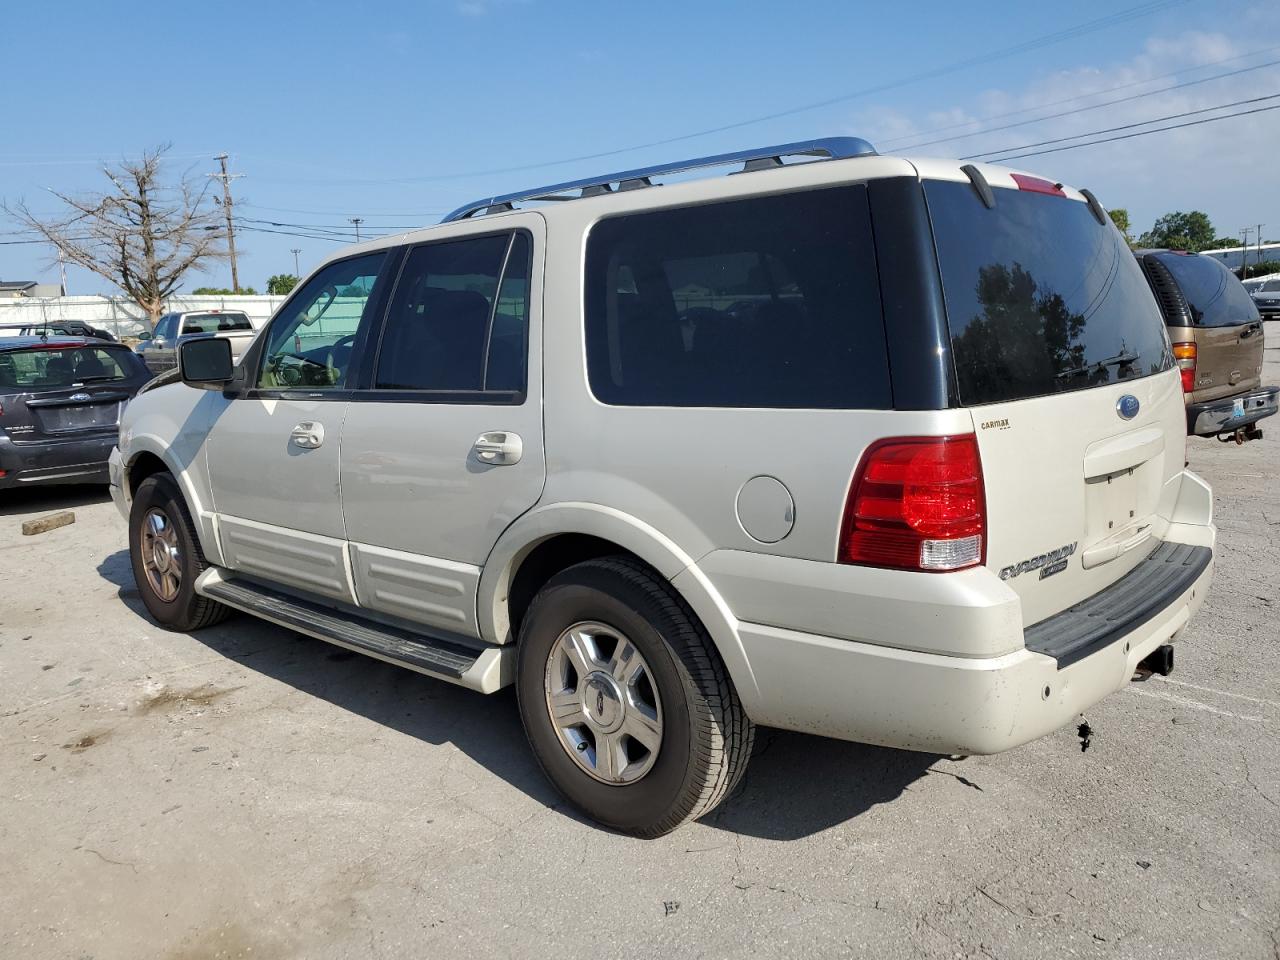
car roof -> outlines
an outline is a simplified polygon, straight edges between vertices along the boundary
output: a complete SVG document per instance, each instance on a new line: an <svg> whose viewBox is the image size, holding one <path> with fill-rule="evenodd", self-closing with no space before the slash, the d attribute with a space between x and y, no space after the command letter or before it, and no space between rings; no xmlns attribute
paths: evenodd
<svg viewBox="0 0 1280 960"><path fill-rule="evenodd" d="M109 347L117 345L101 341L87 339L83 337L57 336L42 337L37 336L0 337L0 350L9 351L39 346L58 347Z"/></svg>
<svg viewBox="0 0 1280 960"><path fill-rule="evenodd" d="M837 157L769 166L755 166L729 171L732 175L713 174L634 188L619 187L601 191L582 190L583 195L538 197L535 191L526 191L525 206L494 212L481 211L458 219L457 212L441 223L410 229L336 250L317 265L313 274L331 263L362 254L374 253L404 245L473 234L487 227L495 233L515 228L512 218L539 216L549 227L556 220L581 221L668 207L729 200L750 196L836 186L849 182L908 176L923 180L968 182L971 169L986 179L991 187L1019 190L1014 174L1045 181L1060 189L1065 198L1084 203L1088 199L1078 190L1023 169L985 163L969 163L952 159L871 154ZM565 201L530 206L543 200Z"/></svg>

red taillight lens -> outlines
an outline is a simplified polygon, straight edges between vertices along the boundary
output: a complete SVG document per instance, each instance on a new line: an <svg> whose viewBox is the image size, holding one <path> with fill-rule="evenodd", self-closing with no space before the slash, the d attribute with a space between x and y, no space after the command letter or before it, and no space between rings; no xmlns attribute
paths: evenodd
<svg viewBox="0 0 1280 960"><path fill-rule="evenodd" d="M985 497L980 458L974 434L956 436L894 438L877 442L867 450L858 469L845 506L838 560L842 563L932 571L954 570L983 563L985 551Z"/></svg>
<svg viewBox="0 0 1280 960"><path fill-rule="evenodd" d="M1181 342L1173 344L1173 353L1177 361L1180 370L1183 389L1185 393L1191 393L1195 387L1197 356L1197 346L1195 342Z"/></svg>

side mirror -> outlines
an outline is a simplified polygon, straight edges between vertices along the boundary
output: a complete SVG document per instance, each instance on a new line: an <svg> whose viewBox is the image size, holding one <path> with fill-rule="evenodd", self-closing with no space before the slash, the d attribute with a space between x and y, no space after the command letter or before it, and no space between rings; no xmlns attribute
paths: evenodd
<svg viewBox="0 0 1280 960"><path fill-rule="evenodd" d="M235 375L230 341L218 338L200 338L183 342L179 346L179 367L181 379L188 385L209 390L223 390Z"/></svg>
<svg viewBox="0 0 1280 960"><path fill-rule="evenodd" d="M136 340L144 341L153 339L153 333L150 331L144 330L137 334Z"/></svg>

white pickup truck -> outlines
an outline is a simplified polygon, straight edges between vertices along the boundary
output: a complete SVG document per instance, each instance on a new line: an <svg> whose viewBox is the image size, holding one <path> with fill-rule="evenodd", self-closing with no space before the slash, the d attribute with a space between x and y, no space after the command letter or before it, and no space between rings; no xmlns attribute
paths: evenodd
<svg viewBox="0 0 1280 960"><path fill-rule="evenodd" d="M162 373L176 367L177 347L180 340L193 336L212 334L231 342L233 361L237 363L256 335L256 331L248 315L240 311L200 310L165 314L157 323L154 333L142 337L136 351L153 373Z"/></svg>

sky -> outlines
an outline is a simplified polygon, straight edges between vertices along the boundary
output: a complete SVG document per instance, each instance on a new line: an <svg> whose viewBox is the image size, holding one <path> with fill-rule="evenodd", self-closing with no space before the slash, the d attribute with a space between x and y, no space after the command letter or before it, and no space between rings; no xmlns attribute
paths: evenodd
<svg viewBox="0 0 1280 960"><path fill-rule="evenodd" d="M1150 128L1131 125L1179 113L1178 123L1280 104L1280 99L1208 109L1280 93L1280 62L1279 34L1280 0L1084 0L1052 7L1037 2L918 3L653 1L642 5L568 0L386 0L375 5L328 2L186 3L10 0L5 6L6 48L0 63L0 97L9 120L0 149L0 199L51 215L62 209L48 190L77 194L106 185L99 166L168 143L167 175L205 178L225 151L233 171L240 282L262 290L272 274L307 269L354 237L353 216L365 236L428 225L469 199L642 165L815 137L852 134L868 138L882 153L918 156L1010 155L1018 147L1105 129L1114 137ZM1280 109L1097 145L1013 160L1012 165L1094 191L1105 206L1128 208L1136 234L1168 210L1201 209L1224 236L1261 222L1268 239L1280 239ZM57 262L10 221L0 221L0 279L57 279ZM115 293L106 281L70 267L69 293ZM230 286L229 266L217 263L182 286ZM1020 122L1123 98L1132 99L1033 123Z"/></svg>

